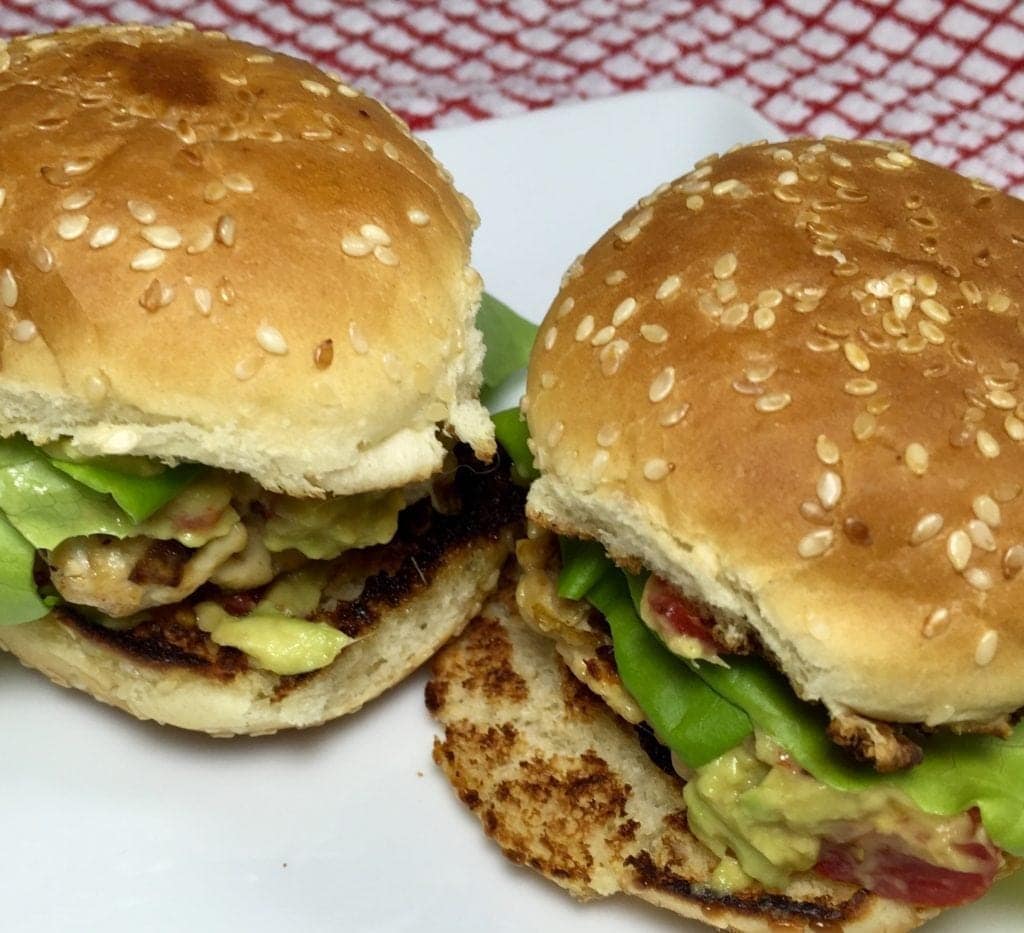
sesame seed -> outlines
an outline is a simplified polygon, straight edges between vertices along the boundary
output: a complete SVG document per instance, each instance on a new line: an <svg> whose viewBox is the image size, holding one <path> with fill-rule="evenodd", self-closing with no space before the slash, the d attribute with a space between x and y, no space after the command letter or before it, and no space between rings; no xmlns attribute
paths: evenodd
<svg viewBox="0 0 1024 933"><path fill-rule="evenodd" d="M833 520L817 501L807 500L802 502L799 508L800 514L806 521L820 525L831 526Z"/></svg>
<svg viewBox="0 0 1024 933"><path fill-rule="evenodd" d="M602 373L606 376L612 376L617 372L629 348L629 344L625 341L620 339L616 339L602 349L600 354L600 358Z"/></svg>
<svg viewBox="0 0 1024 933"><path fill-rule="evenodd" d="M389 266L397 266L399 262L398 256L389 247L382 245L376 245L373 250L373 255L382 265Z"/></svg>
<svg viewBox="0 0 1024 933"><path fill-rule="evenodd" d="M964 573L964 577L967 583L974 588L983 591L991 589L994 584L994 579L988 570L978 567L969 567Z"/></svg>
<svg viewBox="0 0 1024 933"><path fill-rule="evenodd" d="M368 241L358 234L353 234L349 233L344 235L341 241L341 249L344 254L351 257L362 257L370 254L374 248L373 244Z"/></svg>
<svg viewBox="0 0 1024 933"><path fill-rule="evenodd" d="M205 202L212 204L220 201L227 196L228 190L226 185L220 181L211 181L204 186L203 197Z"/></svg>
<svg viewBox="0 0 1024 933"><path fill-rule="evenodd" d="M840 344L836 340L817 334L813 334L805 343L806 347L813 352L821 353L824 352L831 352L839 349Z"/></svg>
<svg viewBox="0 0 1024 933"><path fill-rule="evenodd" d="M329 97L331 93L330 89L319 82L308 79L303 79L299 82L303 88L316 96L325 97Z"/></svg>
<svg viewBox="0 0 1024 933"><path fill-rule="evenodd" d="M597 444L602 447L611 447L618 439L620 435L620 429L617 425L611 424L606 424L601 427L597 433L596 438Z"/></svg>
<svg viewBox="0 0 1024 933"><path fill-rule="evenodd" d="M157 214L155 208L146 202L132 199L127 202L129 212L135 220L141 224L146 225L153 223L156 219Z"/></svg>
<svg viewBox="0 0 1024 933"><path fill-rule="evenodd" d="M546 371L541 374L540 380L542 388L546 390L553 389L557 383L557 378L553 373Z"/></svg>
<svg viewBox="0 0 1024 933"><path fill-rule="evenodd" d="M748 366L744 373L747 380L752 383L757 384L765 382L771 378L777 370L777 366L773 363L761 363Z"/></svg>
<svg viewBox="0 0 1024 933"><path fill-rule="evenodd" d="M6 188L0 186L0 208L2 208L6 202L6 198L7 194Z"/></svg>
<svg viewBox="0 0 1024 933"><path fill-rule="evenodd" d="M61 239L68 241L76 239L84 233L88 226L89 222L88 216L83 214L67 214L60 217L57 226L57 232Z"/></svg>
<svg viewBox="0 0 1024 933"><path fill-rule="evenodd" d="M31 320L23 319L15 323L11 330L11 336L16 342L25 343L32 341L37 335L38 331L36 325Z"/></svg>
<svg viewBox="0 0 1024 933"><path fill-rule="evenodd" d="M871 412L863 411L855 417L852 428L852 432L855 438L859 441L865 441L872 437L875 433L877 426L877 421L875 416Z"/></svg>
<svg viewBox="0 0 1024 933"><path fill-rule="evenodd" d="M355 352L359 355L365 355L369 350L369 345L367 340L354 320L349 322L348 332L349 342Z"/></svg>
<svg viewBox="0 0 1024 933"><path fill-rule="evenodd" d="M627 297L618 305L613 313L612 320L613 325L617 327L625 323L633 314L637 307L637 301L632 297Z"/></svg>
<svg viewBox="0 0 1024 933"><path fill-rule="evenodd" d="M69 194L62 200L61 205L64 210L71 212L79 211L86 207L95 198L95 192L90 190L84 190Z"/></svg>
<svg viewBox="0 0 1024 933"><path fill-rule="evenodd" d="M67 161L63 165L63 171L67 176L72 177L87 173L94 167L95 163L94 159L86 157Z"/></svg>
<svg viewBox="0 0 1024 933"><path fill-rule="evenodd" d="M429 224L430 220L429 214L420 209L414 208L407 211L407 218L414 226L425 226Z"/></svg>
<svg viewBox="0 0 1024 933"><path fill-rule="evenodd" d="M973 545L987 552L994 552L996 549L996 543L991 529L989 525L979 519L975 518L968 521L966 528Z"/></svg>
<svg viewBox="0 0 1024 933"><path fill-rule="evenodd" d="M976 497L972 503L972 509L977 518L988 526L997 527L1001 524L1001 511L999 506L995 500L989 495L983 494Z"/></svg>
<svg viewBox="0 0 1024 933"><path fill-rule="evenodd" d="M659 458L653 458L645 461L643 468L643 474L646 479L650 481L658 481L664 479L671 471L672 467L666 460Z"/></svg>
<svg viewBox="0 0 1024 933"><path fill-rule="evenodd" d="M739 179L730 178L717 182L712 188L712 193L716 196L722 196L735 191L740 185Z"/></svg>
<svg viewBox="0 0 1024 933"><path fill-rule="evenodd" d="M118 239L120 231L119 226L112 224L104 224L95 229L88 243L92 249L102 249L112 244Z"/></svg>
<svg viewBox="0 0 1024 933"><path fill-rule="evenodd" d="M856 342L848 341L843 344L843 351L848 363L856 370L860 372L867 372L870 368L870 361L865 351Z"/></svg>
<svg viewBox="0 0 1024 933"><path fill-rule="evenodd" d="M922 635L926 638L932 638L937 636L948 627L950 616L949 610L943 606L932 611L927 618L922 628Z"/></svg>
<svg viewBox="0 0 1024 933"><path fill-rule="evenodd" d="M681 286L681 278L677 275L670 275L660 284L656 291L655 296L656 300L664 300L678 292Z"/></svg>
<svg viewBox="0 0 1024 933"><path fill-rule="evenodd" d="M567 316L573 309L575 305L575 299L570 296L565 298L559 307L556 313L556 318L561 319Z"/></svg>
<svg viewBox="0 0 1024 933"><path fill-rule="evenodd" d="M13 272L10 268L4 268L0 274L0 301L6 308L12 308L16 305L18 298L18 284Z"/></svg>
<svg viewBox="0 0 1024 933"><path fill-rule="evenodd" d="M755 328L759 331L764 331L769 329L775 324L776 318L775 312L769 307L760 306L755 309L752 320Z"/></svg>
<svg viewBox="0 0 1024 933"><path fill-rule="evenodd" d="M920 518L915 525L910 537L910 543L913 545L919 545L936 536L942 528L944 523L943 517L937 513L928 513Z"/></svg>
<svg viewBox="0 0 1024 933"><path fill-rule="evenodd" d="M234 245L237 231L237 227L235 219L230 215L221 215L217 221L215 231L215 239L223 245L230 247Z"/></svg>
<svg viewBox="0 0 1024 933"><path fill-rule="evenodd" d="M1004 429L1007 435L1013 440L1019 442L1024 440L1024 422L1017 418L1014 414L1009 413L1004 420Z"/></svg>
<svg viewBox="0 0 1024 933"><path fill-rule="evenodd" d="M669 395L673 388L675 383L675 368L670 366L662 370L652 381L650 385L648 395L651 402L656 403L662 401Z"/></svg>
<svg viewBox="0 0 1024 933"><path fill-rule="evenodd" d="M166 253L160 249L154 248L147 248L135 254L130 263L130 268L137 271L152 271L162 265L166 258Z"/></svg>
<svg viewBox="0 0 1024 933"><path fill-rule="evenodd" d="M972 543L967 533L960 529L956 529L947 537L947 555L951 563L956 570L962 572L968 565L972 550Z"/></svg>
<svg viewBox="0 0 1024 933"><path fill-rule="evenodd" d="M577 342L582 342L588 339L594 331L594 321L593 316L588 314L580 320L575 332L575 338Z"/></svg>
<svg viewBox="0 0 1024 933"><path fill-rule="evenodd" d="M974 659L976 664L982 668L990 664L994 658L997 651L999 638L998 633L992 629L988 629L982 635L977 644Z"/></svg>
<svg viewBox="0 0 1024 933"><path fill-rule="evenodd" d="M368 223L362 225L359 230L360 235L369 242L375 245L382 245L387 246L391 244L391 238L381 227L375 224Z"/></svg>
<svg viewBox="0 0 1024 933"><path fill-rule="evenodd" d="M100 446L104 453L114 455L121 455L129 453L137 447L139 438L136 432L127 428L121 428L111 432Z"/></svg>
<svg viewBox="0 0 1024 933"><path fill-rule="evenodd" d="M817 438L815 444L816 453L820 461L827 465L833 465L839 462L840 458L840 451L837 445L824 434L820 434Z"/></svg>
<svg viewBox="0 0 1024 933"><path fill-rule="evenodd" d="M193 292L193 297L197 310L206 317L210 314L212 307L212 295L209 289L204 287L196 287Z"/></svg>
<svg viewBox="0 0 1024 933"><path fill-rule="evenodd" d="M194 237L191 242L186 248L186 252L191 255L199 254L204 252L214 243L214 232L212 227L204 225Z"/></svg>
<svg viewBox="0 0 1024 933"><path fill-rule="evenodd" d="M695 212L701 210L704 205L704 198L698 194L692 194L687 197L685 203L687 209Z"/></svg>
<svg viewBox="0 0 1024 933"><path fill-rule="evenodd" d="M313 359L315 367L319 370L326 370L332 365L334 356L333 340L329 338L322 341L314 348Z"/></svg>
<svg viewBox="0 0 1024 933"><path fill-rule="evenodd" d="M738 264L736 255L730 252L722 255L716 261L713 268L713 273L715 278L720 280L729 278L735 273Z"/></svg>
<svg viewBox="0 0 1024 933"><path fill-rule="evenodd" d="M288 345L285 339L279 330L269 325L262 325L257 329L256 336L256 340L260 347L270 354L277 355L285 355L288 351Z"/></svg>
<svg viewBox="0 0 1024 933"><path fill-rule="evenodd" d="M1005 482L997 485L993 490L993 498L1000 503L1007 503L1012 501L1018 497L1024 488L1019 483L1013 482Z"/></svg>
<svg viewBox="0 0 1024 933"><path fill-rule="evenodd" d="M842 479L836 471L828 470L822 473L818 480L816 489L819 500L823 508L827 510L832 510L841 498L843 488Z"/></svg>
<svg viewBox="0 0 1024 933"><path fill-rule="evenodd" d="M755 402L754 406L756 410L767 413L776 412L785 408L791 403L792 399L789 393L783 392L779 392L760 396Z"/></svg>
<svg viewBox="0 0 1024 933"><path fill-rule="evenodd" d="M174 227L166 225L154 225L145 227L141 232L142 237L152 245L164 250L176 249L182 242L181 234Z"/></svg>
<svg viewBox="0 0 1024 933"><path fill-rule="evenodd" d="M234 368L234 376L240 381L246 381L254 377L262 364L262 359L256 356L248 356L238 361Z"/></svg>
<svg viewBox="0 0 1024 933"><path fill-rule="evenodd" d="M608 325L598 330L591 340L592 346L603 346L607 344L614 338L616 331L614 326Z"/></svg>
<svg viewBox="0 0 1024 933"><path fill-rule="evenodd" d="M557 326L551 325L545 333L543 343L546 350L552 350L556 343L558 334Z"/></svg>
<svg viewBox="0 0 1024 933"><path fill-rule="evenodd" d="M722 311L720 320L723 327L730 329L735 329L744 323L749 315L749 304L745 302L737 302L730 305Z"/></svg>
<svg viewBox="0 0 1024 933"><path fill-rule="evenodd" d="M40 245L35 245L30 248L29 256L33 264L39 271L44 273L52 271L55 265L55 260L53 254L46 246Z"/></svg>
<svg viewBox="0 0 1024 933"><path fill-rule="evenodd" d="M1000 389L996 389L989 392L986 397L989 402L996 408L1006 410L1011 410L1015 408L1017 404L1017 398L1006 390Z"/></svg>
<svg viewBox="0 0 1024 933"><path fill-rule="evenodd" d="M777 181L779 185L786 186L797 184L799 180L798 174L792 170L787 170L782 172L778 176Z"/></svg>
<svg viewBox="0 0 1024 933"><path fill-rule="evenodd" d="M999 456L1001 449L997 440L987 431L983 430L979 430L975 438L978 449L986 458L994 458Z"/></svg>
<svg viewBox="0 0 1024 933"><path fill-rule="evenodd" d="M251 193L255 190L253 183L249 177L242 173L235 172L224 175L223 182L224 186L231 191L238 193Z"/></svg>
<svg viewBox="0 0 1024 933"><path fill-rule="evenodd" d="M878 387L877 383L873 380L865 378L856 378L846 382L844 386L844 391L848 394L855 396L867 396L873 394L877 391Z"/></svg>
<svg viewBox="0 0 1024 933"><path fill-rule="evenodd" d="M640 327L640 333L643 339L653 344L662 344L666 342L668 338L668 332L662 325L654 324L645 324Z"/></svg>
<svg viewBox="0 0 1024 933"><path fill-rule="evenodd" d="M943 304L933 298L923 298L921 304L921 309L937 324L948 324L952 320L947 307Z"/></svg>
<svg viewBox="0 0 1024 933"><path fill-rule="evenodd" d="M987 301L987 307L990 312L998 314L1003 314L1009 309L1011 302L1008 296L1001 294L991 294Z"/></svg>
<svg viewBox="0 0 1024 933"><path fill-rule="evenodd" d="M689 403L684 403L678 407L663 413L659 419L659 424L664 427L671 427L679 423L684 419L690 408Z"/></svg>
<svg viewBox="0 0 1024 933"><path fill-rule="evenodd" d="M904 456L904 461L913 474L920 476L924 474L928 469L929 461L929 454L926 448L921 444L916 442L912 442L905 447Z"/></svg>
<svg viewBox="0 0 1024 933"><path fill-rule="evenodd" d="M784 203L792 203L790 204L800 203L801 199L799 194L785 187L775 187L772 192L774 197L778 200Z"/></svg>
<svg viewBox="0 0 1024 933"><path fill-rule="evenodd" d="M831 546L834 541L834 531L830 528L823 528L811 532L802 537L798 543L797 550L800 557L808 559L823 555Z"/></svg>
<svg viewBox="0 0 1024 933"><path fill-rule="evenodd" d="M1003 557L1002 566L1004 577L1011 579L1017 576L1024 567L1024 545L1016 544L1007 549Z"/></svg>

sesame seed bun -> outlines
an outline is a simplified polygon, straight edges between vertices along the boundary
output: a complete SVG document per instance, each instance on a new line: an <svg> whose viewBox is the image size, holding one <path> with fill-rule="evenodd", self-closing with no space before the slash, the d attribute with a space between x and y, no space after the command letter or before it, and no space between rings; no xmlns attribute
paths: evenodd
<svg viewBox="0 0 1024 933"><path fill-rule="evenodd" d="M657 572L712 612L720 624L754 637L805 698L885 721L988 724L1024 705L1024 627L1019 609L1024 602L1024 391L1021 387L1024 203L882 143L805 141L754 145L708 160L637 204L570 269L540 331L530 366L526 407L541 477L531 488L528 511L533 520L567 534L597 538L619 559Z"/></svg>
<svg viewBox="0 0 1024 933"><path fill-rule="evenodd" d="M0 435L22 432L37 441L68 436L85 455L120 453L196 461L252 475L263 487L296 495L345 494L421 481L439 468L444 450L437 436L440 424L488 458L495 450L490 420L476 399L484 347L473 322L482 283L467 263L476 214L429 151L390 110L307 63L186 26L83 28L0 43L0 151L0 311L4 319L0 381Z"/></svg>

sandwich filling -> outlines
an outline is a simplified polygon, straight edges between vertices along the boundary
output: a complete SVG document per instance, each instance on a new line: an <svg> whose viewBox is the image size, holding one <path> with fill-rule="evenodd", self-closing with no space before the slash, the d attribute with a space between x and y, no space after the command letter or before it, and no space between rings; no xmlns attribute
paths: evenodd
<svg viewBox="0 0 1024 933"><path fill-rule="evenodd" d="M452 454L450 468L430 483L320 500L294 498L266 491L245 476L191 464L170 467L140 458L75 459L66 445L35 446L17 437L0 440L0 595L0 624L27 623L54 612L62 621L138 656L175 658L193 667L200 658L221 675L250 667L284 676L306 674L331 664L346 646L372 628L370 618L354 619L348 610L362 595L370 578L397 573L403 561L418 561L410 530L399 526L418 523L421 581L441 525L460 522L466 496L475 494L457 464L469 454ZM507 522L522 496L500 508L503 492L490 489L498 522Z"/></svg>
<svg viewBox="0 0 1024 933"><path fill-rule="evenodd" d="M732 654L716 641L705 612L656 576L630 574L617 567L596 543L562 539L535 528L518 549L523 573L517 597L526 620L556 640L571 668L631 722L644 721L669 750L674 769L683 780L689 830L722 860L714 884L723 891L757 887L783 891L796 874L810 871L892 898L924 906L944 907L966 903L983 895L1010 857L1024 855L1024 824L1019 789L1024 773L1024 726L1007 737L947 734L922 736L920 763L896 772L880 773L830 741L824 710L795 696L787 681L760 657ZM611 677L597 661L611 653Z"/></svg>

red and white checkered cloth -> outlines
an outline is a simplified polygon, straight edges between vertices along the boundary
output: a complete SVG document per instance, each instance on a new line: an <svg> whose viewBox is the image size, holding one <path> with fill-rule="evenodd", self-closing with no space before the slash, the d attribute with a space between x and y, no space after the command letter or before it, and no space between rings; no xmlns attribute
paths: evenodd
<svg viewBox="0 0 1024 933"><path fill-rule="evenodd" d="M1024 196L1024 3L1013 0L723 0L507 0L370 0L364 3L336 3L329 0L111 0L0 0L0 34L47 30L81 22L128 20L151 22L181 19L316 61L384 100L420 129L509 114L570 100L682 84L713 85L750 103L789 134L890 136L910 140L916 153Z"/></svg>

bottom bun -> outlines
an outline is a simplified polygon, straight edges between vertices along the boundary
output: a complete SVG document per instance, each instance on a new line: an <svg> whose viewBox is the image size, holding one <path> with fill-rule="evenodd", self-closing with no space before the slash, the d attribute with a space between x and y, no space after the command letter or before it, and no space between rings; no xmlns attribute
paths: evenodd
<svg viewBox="0 0 1024 933"><path fill-rule="evenodd" d="M714 927L740 931L822 930L898 933L914 928L937 914L938 910L918 908L811 875L798 876L784 893L748 891L724 895L707 887L718 859L688 831L680 778L662 771L643 750L636 729L623 721L568 671L550 640L530 630L515 612L511 588L492 599L462 635L436 657L427 691L427 706L445 728L445 738L435 742L434 757L461 797L512 861L534 868L581 899L625 893Z"/></svg>
<svg viewBox="0 0 1024 933"><path fill-rule="evenodd" d="M247 670L227 679L216 679L179 664L145 663L91 636L88 630L69 624L54 613L36 622L0 629L0 645L59 685L73 687L142 719L225 737L240 734L267 735L282 729L310 727L355 711L411 673L464 627L496 584L500 569L511 550L511 529L502 535L465 542L445 555L443 563L432 572L429 582L395 605L381 607L372 632L344 649L334 663L314 673L286 679L263 670Z"/></svg>

